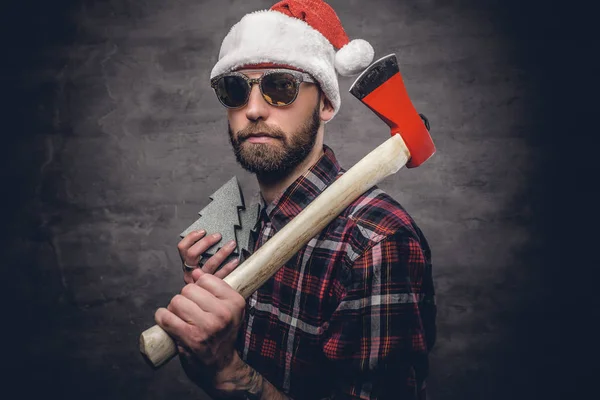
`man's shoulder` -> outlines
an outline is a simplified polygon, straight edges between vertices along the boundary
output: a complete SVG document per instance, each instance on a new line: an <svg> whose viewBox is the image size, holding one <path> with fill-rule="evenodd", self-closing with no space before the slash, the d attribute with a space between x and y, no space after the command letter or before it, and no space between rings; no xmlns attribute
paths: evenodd
<svg viewBox="0 0 600 400"><path fill-rule="evenodd" d="M388 235L395 233L398 229L413 229L414 222L412 218L398 201L378 187L374 186L366 192L360 196L345 209L344 215L362 226L370 226L377 234Z"/></svg>
<svg viewBox="0 0 600 400"><path fill-rule="evenodd" d="M378 187L374 186L355 200L344 210L340 216L346 223L349 235L348 240L352 241L358 255L380 241L395 235L405 238L412 238L425 245L425 238L413 219L398 201Z"/></svg>

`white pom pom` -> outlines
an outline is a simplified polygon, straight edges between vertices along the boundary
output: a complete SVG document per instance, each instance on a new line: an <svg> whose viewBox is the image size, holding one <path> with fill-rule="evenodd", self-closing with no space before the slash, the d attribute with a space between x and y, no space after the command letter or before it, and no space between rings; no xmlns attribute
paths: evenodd
<svg viewBox="0 0 600 400"><path fill-rule="evenodd" d="M370 65L373 60L374 54L374 49L368 42L362 39L354 39L337 51L335 58L335 67L338 73L343 76L352 76L360 73Z"/></svg>

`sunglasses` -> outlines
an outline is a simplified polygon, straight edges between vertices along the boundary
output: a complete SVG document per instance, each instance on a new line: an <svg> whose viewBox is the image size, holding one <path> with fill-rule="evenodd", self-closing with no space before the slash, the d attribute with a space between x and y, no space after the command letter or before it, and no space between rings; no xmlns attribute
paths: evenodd
<svg viewBox="0 0 600 400"><path fill-rule="evenodd" d="M294 102L297 97L301 82L317 83L309 74L293 70L285 69L271 69L266 71L258 78L250 78L243 73L239 72L228 72L215 77L211 81L211 86L214 90L221 104L228 108L239 108L247 104L253 84L258 84L262 95L266 102L273 106L280 107L289 105ZM253 72L263 72L263 70L247 70L246 73Z"/></svg>

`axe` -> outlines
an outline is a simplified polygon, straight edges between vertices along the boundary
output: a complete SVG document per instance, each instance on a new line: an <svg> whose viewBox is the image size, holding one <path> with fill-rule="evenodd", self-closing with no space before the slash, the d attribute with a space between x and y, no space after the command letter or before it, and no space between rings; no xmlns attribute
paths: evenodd
<svg viewBox="0 0 600 400"><path fill-rule="evenodd" d="M402 166L415 167L423 163L436 151L426 125L426 121L415 110L409 98L400 74L395 54L391 54L376 61L363 72L351 86L350 92L379 116L391 129L392 137L368 154L327 188L302 211L223 280L246 299L271 277L295 254L358 197L386 177L398 171ZM139 341L140 351L152 366L158 367L177 354L177 348L171 337L156 324L142 333Z"/></svg>

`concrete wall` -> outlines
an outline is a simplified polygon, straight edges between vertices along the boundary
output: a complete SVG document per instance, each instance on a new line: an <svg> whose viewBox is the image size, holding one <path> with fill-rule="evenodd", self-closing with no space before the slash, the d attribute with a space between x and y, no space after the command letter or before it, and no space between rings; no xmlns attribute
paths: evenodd
<svg viewBox="0 0 600 400"><path fill-rule="evenodd" d="M203 399L201 392L188 382L177 361L155 372L143 363L137 349L138 334L152 324L154 309L167 303L183 284L176 246L178 235L209 201L208 195L236 174L248 199L257 188L253 177L237 166L227 139L225 114L207 83L226 30L245 13L272 5L264 0L143 1L121 0L44 2L31 0L9 5L4 13L2 77L5 93L2 159L3 202L2 229L6 337L2 379L20 393L4 398L29 398L52 394L67 399ZM404 170L379 185L402 203L423 230L432 246L439 307L439 340L432 356L431 399L572 398L587 391L590 374L586 361L596 349L592 307L595 265L593 236L579 233L593 221L592 126L584 109L590 97L590 65L581 59L592 50L582 9L538 2L331 0L350 37L371 41L378 57L396 52L407 87L418 109L429 117L438 152L428 163L416 170ZM385 125L347 92L354 78L341 78L342 110L327 127L326 140L347 168L387 137Z"/></svg>

